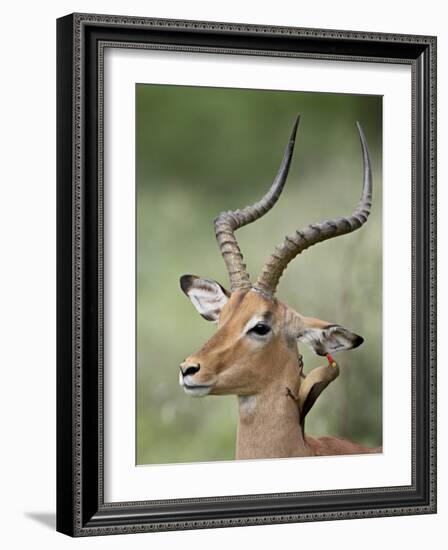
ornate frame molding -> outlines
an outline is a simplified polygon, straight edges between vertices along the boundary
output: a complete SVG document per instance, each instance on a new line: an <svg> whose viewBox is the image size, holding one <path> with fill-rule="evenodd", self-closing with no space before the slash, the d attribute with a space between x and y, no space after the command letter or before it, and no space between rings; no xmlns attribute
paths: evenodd
<svg viewBox="0 0 448 550"><path fill-rule="evenodd" d="M188 529L432 513L436 511L436 43L436 37L222 23L85 14L74 14L58 20L58 510L57 530L73 536L85 536L166 530ZM413 248L412 299L413 321L412 394L413 408L413 483L408 487L349 490L136 502L104 503L102 474L103 302L103 186L102 164L103 146L103 54L106 47L143 48L228 54L299 57L337 60L408 64L412 66L412 124ZM93 427L84 419L88 411L97 417ZM86 317L87 305L96 311L95 320ZM97 125L89 123L92 113L97 114ZM275 502L277 506L275 514L269 505ZM166 514L159 518L162 506Z"/></svg>

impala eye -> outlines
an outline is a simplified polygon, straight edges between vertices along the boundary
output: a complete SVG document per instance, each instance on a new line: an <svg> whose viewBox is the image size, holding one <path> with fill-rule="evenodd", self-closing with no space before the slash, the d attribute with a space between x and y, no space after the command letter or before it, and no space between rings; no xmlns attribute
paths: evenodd
<svg viewBox="0 0 448 550"><path fill-rule="evenodd" d="M249 333L253 333L262 336L268 334L271 330L270 326L266 324L262 323L258 323L251 329L250 329Z"/></svg>

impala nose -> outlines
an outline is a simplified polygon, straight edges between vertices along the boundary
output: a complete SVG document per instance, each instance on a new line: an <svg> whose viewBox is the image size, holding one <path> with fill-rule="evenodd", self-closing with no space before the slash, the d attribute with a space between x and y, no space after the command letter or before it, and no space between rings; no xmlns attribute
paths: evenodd
<svg viewBox="0 0 448 550"><path fill-rule="evenodd" d="M180 371L181 369L182 376L193 375L199 371L200 369L200 364L194 364L182 363L180 366Z"/></svg>

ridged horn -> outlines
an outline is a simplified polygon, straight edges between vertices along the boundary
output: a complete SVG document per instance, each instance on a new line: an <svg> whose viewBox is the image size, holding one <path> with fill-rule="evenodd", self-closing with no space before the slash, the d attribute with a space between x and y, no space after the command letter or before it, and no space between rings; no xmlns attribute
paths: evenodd
<svg viewBox="0 0 448 550"><path fill-rule="evenodd" d="M297 129L300 118L300 114L296 120L277 175L268 192L263 196L261 200L240 210L223 212L218 215L214 221L215 235L229 274L231 290L250 288L252 285L244 263L242 254L234 234L236 230L259 219L275 205L282 191L287 178L293 153Z"/></svg>
<svg viewBox="0 0 448 550"><path fill-rule="evenodd" d="M280 279L289 262L302 252L311 246L332 238L349 233L359 228L366 222L370 212L372 200L372 178L369 153L365 136L361 126L357 121L357 126L361 143L363 162L363 183L361 199L355 211L349 216L326 220L318 224L311 224L289 236L286 236L283 242L276 246L258 278L255 287L270 296L274 295Z"/></svg>

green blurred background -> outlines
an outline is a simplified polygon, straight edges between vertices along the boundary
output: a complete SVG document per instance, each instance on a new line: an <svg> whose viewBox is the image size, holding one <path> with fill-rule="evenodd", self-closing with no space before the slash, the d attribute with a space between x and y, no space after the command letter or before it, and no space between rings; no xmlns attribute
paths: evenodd
<svg viewBox="0 0 448 550"><path fill-rule="evenodd" d="M344 436L367 445L381 445L382 435L382 198L381 165L382 99L376 96L187 87L139 84L136 88L137 242L137 464L223 460L234 459L237 416L236 396L195 399L186 395L178 385L179 362L198 349L217 328L200 317L179 287L179 277L186 272L214 279L228 287L226 270L216 244L212 221L221 210L240 208L259 199L266 192L276 174L297 112L302 114L293 160L286 187L276 207L260 220L236 233L253 279L276 244L287 234L306 224L352 212L361 193L362 166L360 146L355 121L360 120L367 137L373 165L374 183L373 208L368 223L359 231L315 246L291 263L279 284L278 297L303 314L338 323L364 336L365 342L359 349L337 354L342 374L323 394L307 418L307 434ZM305 345L301 345L306 371L325 361L313 355Z"/></svg>

